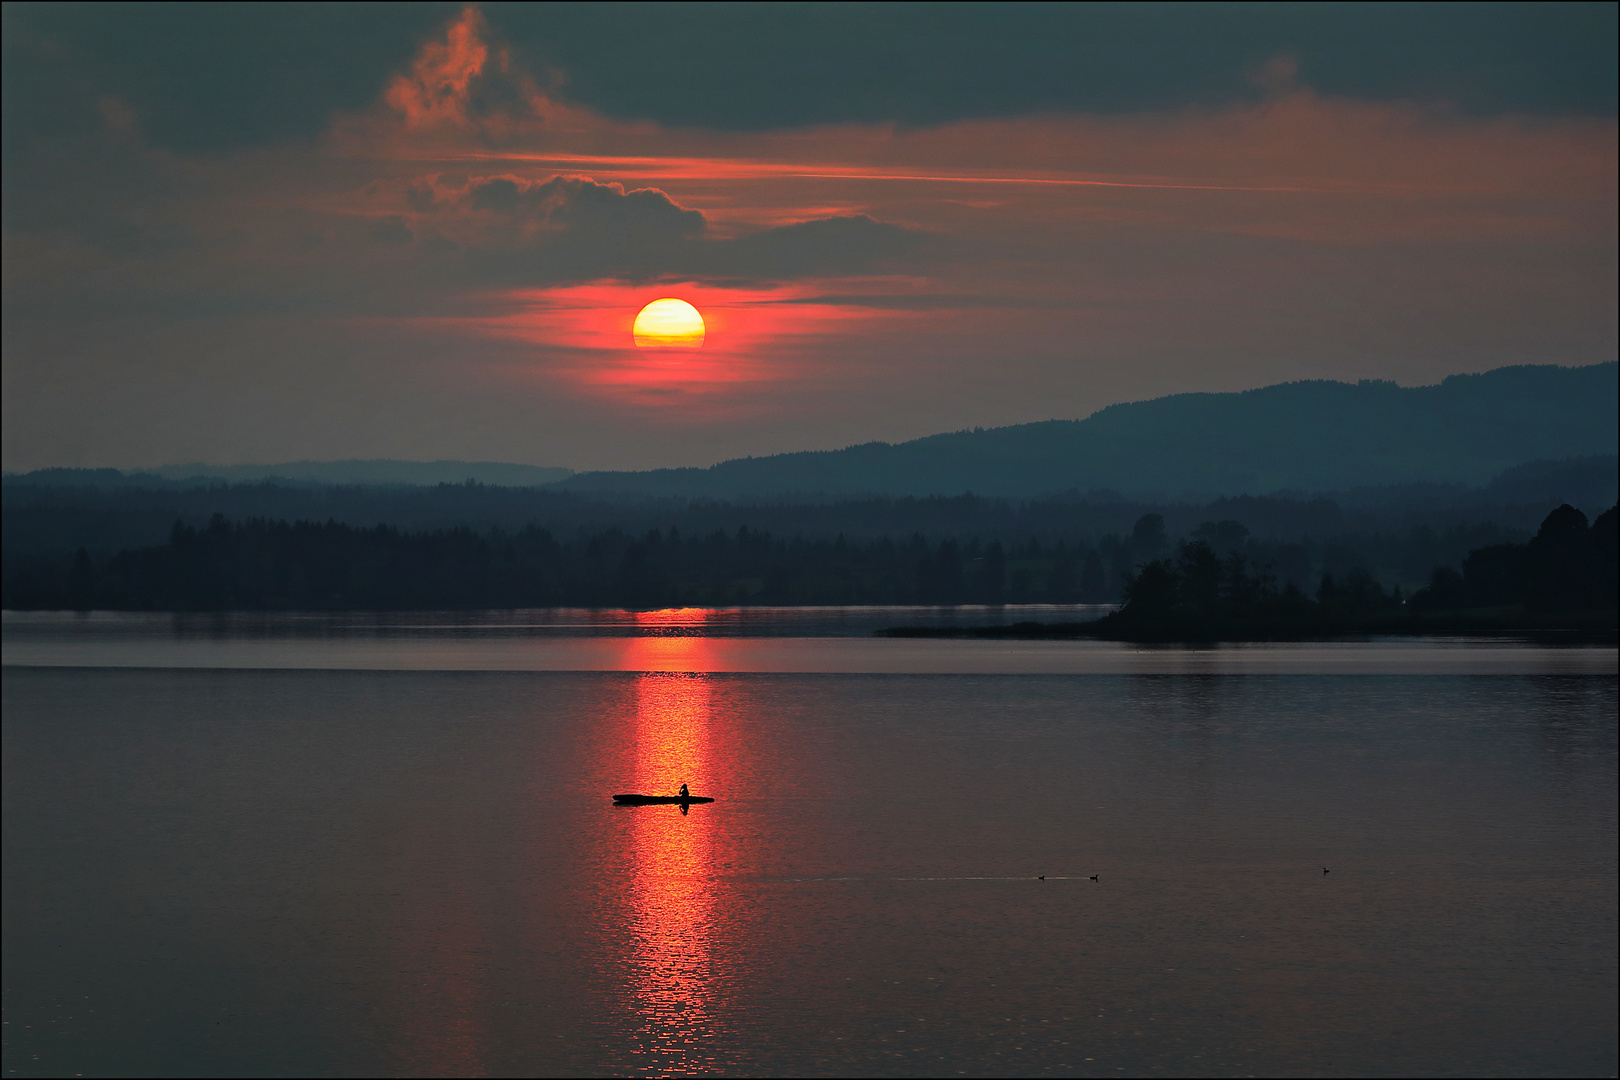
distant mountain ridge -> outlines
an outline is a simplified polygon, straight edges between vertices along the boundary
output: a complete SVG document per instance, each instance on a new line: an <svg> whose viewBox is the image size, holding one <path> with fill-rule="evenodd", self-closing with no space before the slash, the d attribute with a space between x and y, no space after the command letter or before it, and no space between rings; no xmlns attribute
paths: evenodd
<svg viewBox="0 0 1620 1080"><path fill-rule="evenodd" d="M66 487L161 488L193 486L199 481L243 484L276 480L291 486L427 487L473 480L484 485L606 496L812 501L880 496L955 496L969 492L986 497L1037 498L1074 492L1106 498L1165 502L1279 493L1342 492L1427 484L1481 486L1506 471L1533 463L1561 469L1572 459L1613 459L1620 440L1620 363L1580 367L1520 366L1449 377L1437 385L1405 388L1388 381L1303 381L1232 393L1191 393L1109 406L1080 421L1057 420L934 435L898 444L873 442L832 451L808 451L728 460L709 467L575 473L567 469L495 462L364 460L225 466L186 464L143 470L53 468L5 476L5 482ZM1540 482L1528 473L1519 479L1529 490Z"/></svg>
<svg viewBox="0 0 1620 1080"><path fill-rule="evenodd" d="M1418 483L1483 484L1502 471L1528 462L1613 455L1620 438L1620 364L1612 362L1582 367L1517 366L1449 377L1437 385L1403 388L1389 381L1301 381L1233 393L1189 393L1107 407L1078 422L1057 420L935 435L899 444L876 442L835 450L735 459L704 468L578 473L552 486L554 490L728 499L811 495L952 495L968 492L990 496L1031 497L1069 491L1102 491L1166 498L1254 495L1282 491L1324 491Z"/></svg>
<svg viewBox="0 0 1620 1080"><path fill-rule="evenodd" d="M44 469L25 474L28 481L76 486L83 485L123 486L161 481L182 483L199 479L216 480L229 483L251 483L273 480L315 485L427 486L471 480L484 484L511 487L530 487L551 484L573 475L571 469L506 463L445 460L423 462L389 459L351 459L326 462L305 460L277 464L221 466L198 464L167 465L152 469L120 471L115 469Z"/></svg>

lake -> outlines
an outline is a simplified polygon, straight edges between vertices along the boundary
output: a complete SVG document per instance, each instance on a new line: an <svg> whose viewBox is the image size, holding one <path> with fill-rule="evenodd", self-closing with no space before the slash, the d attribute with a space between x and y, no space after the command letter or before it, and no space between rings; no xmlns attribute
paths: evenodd
<svg viewBox="0 0 1620 1080"><path fill-rule="evenodd" d="M787 609L312 616L4 615L4 1064L7 1074L315 1074L1614 1075L1617 1065L1617 650L1447 640L1192 648L1090 642L873 639L877 627L1086 617L1082 609ZM616 808L615 792L673 793L684 782L713 805Z"/></svg>

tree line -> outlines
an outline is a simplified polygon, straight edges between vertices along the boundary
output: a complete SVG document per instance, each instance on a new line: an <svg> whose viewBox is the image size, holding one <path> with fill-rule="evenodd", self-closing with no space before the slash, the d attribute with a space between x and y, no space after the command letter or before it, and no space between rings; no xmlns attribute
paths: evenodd
<svg viewBox="0 0 1620 1080"><path fill-rule="evenodd" d="M420 488L346 487L298 488L269 483L195 486L159 491L135 486L49 484L8 476L0 486L0 577L23 564L67 564L82 545L98 574L119 551L163 546L177 520L200 529L218 512L232 521L336 522L366 529L381 521L408 533L462 528L516 534L536 524L567 547L614 528L636 539L655 529L688 537L762 530L777 538L806 537L864 545L886 536L903 545L920 532L932 548L949 538L963 550L977 541L980 556L998 540L1009 563L1008 595L1044 599L1051 592L1073 594L1063 581L1049 591L1044 575L1059 567L1051 554L1060 542L1079 559L1077 577L1088 549L1099 549L1104 571L1104 601L1116 602L1136 560L1165 555L1129 550L1136 522L1149 513L1161 515L1168 535L1184 540L1209 523L1246 530L1242 546L1253 562L1269 564L1280 581L1313 591L1323 571L1342 577L1358 568L1409 591L1424 584L1435 565L1459 568L1467 552L1486 545L1527 539L1550 509L1564 501L1600 508L1613 503L1617 458L1605 462L1552 463L1552 473L1538 472L1480 489L1430 484L1327 498L1313 495L1240 497L1202 503L1131 500L1100 492L1035 500L1007 500L973 496L733 503L667 499L609 499L532 489L456 483ZM1025 593L1015 588L1018 554L1038 540Z"/></svg>
<svg viewBox="0 0 1620 1080"><path fill-rule="evenodd" d="M381 610L563 606L649 608L687 605L1104 602L1121 587L1134 555L1152 552L1111 536L1099 545L1053 545L926 539L781 539L747 526L695 536L653 529L636 536L616 528L560 540L536 525L512 532L461 528L408 532L385 524L365 529L335 522L251 520L233 522L217 514L201 529L176 522L166 545L122 551L99 565L83 547L70 558L9 558L3 579L4 606L14 609L215 610Z"/></svg>
<svg viewBox="0 0 1620 1080"><path fill-rule="evenodd" d="M1324 573L1313 598L1292 585L1279 588L1274 577L1235 550L1223 558L1202 538L1182 544L1175 558L1146 561L1126 582L1124 608L1098 623L1093 632L1126 638L1203 639L1309 636L1327 633L1428 631L1447 626L1478 629L1547 626L1549 615L1582 628L1615 624L1620 511L1612 507L1590 523L1583 512L1566 504L1552 511L1529 542L1489 545L1469 553L1460 572L1444 567L1434 569L1428 585L1403 598L1399 586L1388 592L1367 574L1354 572L1340 579Z"/></svg>
<svg viewBox="0 0 1620 1080"><path fill-rule="evenodd" d="M1162 515L1143 514L1128 534L1085 543L910 537L905 539L783 538L747 526L688 536L673 528L632 534L616 527L559 540L546 528L405 530L386 525L365 528L329 521L230 520L218 514L200 528L176 521L164 545L126 550L99 562L83 547L70 557L8 558L0 582L5 607L13 609L210 610L389 610L566 606L648 608L688 605L1106 603L1124 600L1121 624L1167 628L1349 620L1377 612L1433 612L1517 605L1529 611L1614 607L1614 509L1589 526L1583 513L1566 505L1552 512L1529 544L1489 543L1469 553L1460 571L1440 567L1409 597L1387 588L1363 567L1321 574L1312 595L1277 573L1292 546L1256 543L1237 521L1203 522L1174 554Z"/></svg>

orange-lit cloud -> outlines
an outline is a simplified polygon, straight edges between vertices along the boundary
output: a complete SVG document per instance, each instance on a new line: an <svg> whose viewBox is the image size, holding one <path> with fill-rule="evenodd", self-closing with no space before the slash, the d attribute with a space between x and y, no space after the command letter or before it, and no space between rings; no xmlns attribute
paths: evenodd
<svg viewBox="0 0 1620 1080"><path fill-rule="evenodd" d="M1266 66L1272 97L1257 104L1138 117L1050 116L968 121L906 131L887 124L842 125L785 132L739 133L666 129L605 119L531 89L520 104L474 109L472 83L444 77L444 116L461 118L461 138L390 138L354 149L397 164L522 175L539 182L562 173L659 188L684 205L701 209L721 232L809 219L818 214L869 214L881 220L929 225L947 205L964 206L960 188L981 206L1045 208L1075 218L1166 222L1185 228L1353 240L1368 234L1414 236L1582 229L1612 199L1614 123L1596 120L1461 119L1403 105L1321 98L1294 82L1287 63ZM424 52L416 67L444 68L448 44ZM480 27L466 14L446 41L472 37ZM498 113L504 136L492 146L487 127ZM476 55L469 43L457 55Z"/></svg>
<svg viewBox="0 0 1620 1080"><path fill-rule="evenodd" d="M377 109L362 114L335 117L328 141L329 149L341 154L409 156L414 148L457 146L457 136L472 136L482 145L500 144L542 130L579 131L595 126L595 118L587 111L574 108L540 86L532 74L516 63L508 47L491 40L489 25L475 5L468 5L446 28L442 37L425 42L411 64L388 83Z"/></svg>
<svg viewBox="0 0 1620 1080"><path fill-rule="evenodd" d="M491 52L484 39L487 27L477 8L468 7L448 29L444 40L427 42L407 73L397 75L385 92L384 101L402 116L407 126L417 128L444 123L465 124L469 122L468 98L473 79L483 72ZM507 61L503 55L501 62L504 67Z"/></svg>
<svg viewBox="0 0 1620 1080"><path fill-rule="evenodd" d="M451 175L450 187L505 180L539 188L571 175L621 185L624 192L652 189L685 208L701 211L712 239L831 217L856 217L959 234L991 225L1000 235L1033 225L1073 229L1097 222L1356 243L1374 239L1583 235L1613 220L1615 125L1604 121L1463 120L1396 104L1324 99L1297 85L1288 57L1273 60L1259 76L1273 95L1257 104L1138 117L1052 116L966 121L907 131L885 124L843 125L783 132L739 133L669 129L602 118L541 92L487 36L487 28L471 8L388 91L406 122L396 134L353 140L343 122L334 127L334 151L367 156L422 190ZM478 93L478 80L491 77L525 88L505 95ZM436 117L444 129L427 138L422 117ZM694 267L670 265L666 272L692 274ZM412 182L410 171L438 170Z"/></svg>

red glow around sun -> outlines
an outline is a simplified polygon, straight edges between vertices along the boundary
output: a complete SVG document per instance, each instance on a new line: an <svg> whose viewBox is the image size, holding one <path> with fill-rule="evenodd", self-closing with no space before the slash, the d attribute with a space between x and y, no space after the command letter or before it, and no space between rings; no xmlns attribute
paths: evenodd
<svg viewBox="0 0 1620 1080"><path fill-rule="evenodd" d="M714 392L740 383L777 381L792 374L807 344L896 313L816 301L826 289L813 285L734 287L687 282L647 287L615 282L598 282L560 288L513 291L498 298L511 306L510 313L472 320L478 333L530 342L545 350L547 370L607 396L627 398L676 390L692 393ZM636 328L637 314L675 292L700 320L701 331L681 347L645 347Z"/></svg>

